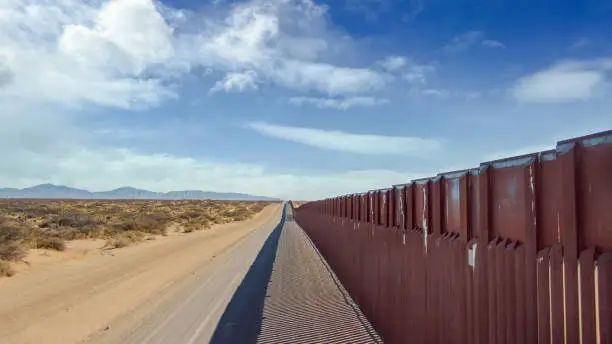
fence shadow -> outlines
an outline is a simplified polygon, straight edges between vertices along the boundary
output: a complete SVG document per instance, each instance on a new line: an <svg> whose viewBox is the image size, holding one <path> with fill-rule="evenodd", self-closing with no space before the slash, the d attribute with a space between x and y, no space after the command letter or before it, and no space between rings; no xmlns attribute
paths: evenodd
<svg viewBox="0 0 612 344"><path fill-rule="evenodd" d="M231 299L214 332L210 341L211 344L232 344L239 343L246 344L257 343L257 339L261 329L264 306L267 295L268 284L271 277L281 231L284 225L289 205L284 207L281 221L268 237L253 263Z"/></svg>

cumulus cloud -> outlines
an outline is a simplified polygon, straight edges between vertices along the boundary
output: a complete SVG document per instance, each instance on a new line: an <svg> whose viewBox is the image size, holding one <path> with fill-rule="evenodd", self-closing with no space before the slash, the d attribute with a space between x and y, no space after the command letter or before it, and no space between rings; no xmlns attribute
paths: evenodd
<svg viewBox="0 0 612 344"><path fill-rule="evenodd" d="M609 82L608 75L612 67L612 59L604 59L579 61L561 61L546 69L523 77L517 80L511 91L515 98L520 102L548 103L578 101L591 99L605 94Z"/></svg>
<svg viewBox="0 0 612 344"><path fill-rule="evenodd" d="M386 99L371 97L358 97L336 98L324 98L302 97L293 97L288 100L291 104L299 106L308 105L312 105L318 108L325 109L331 109L346 110L355 107L370 107L389 103L390 102Z"/></svg>
<svg viewBox="0 0 612 344"><path fill-rule="evenodd" d="M261 78L283 87L301 91L313 91L335 95L365 92L383 87L385 83L385 76L378 72L365 67L358 68L341 66L319 58L322 53L330 44L325 19L326 8L307 0L275 1L271 2L253 1L233 6L224 21L220 22L211 19L210 30L203 34L192 37L195 46L199 47L198 62L231 70L249 68L256 71Z"/></svg>
<svg viewBox="0 0 612 344"><path fill-rule="evenodd" d="M255 74L259 82L268 82L278 86L301 91L312 91L335 95L359 93L382 88L387 80L384 74L365 67L344 67L320 56L336 40L327 25L326 8L307 0L297 0L265 2L257 0L196 13L172 8L149 0L119 0L86 2L74 0L55 0L46 2L6 0L0 6L3 15L0 24L0 69L6 92L16 98L75 106L91 104L129 109L155 106L168 99L177 97L175 86L179 77L195 68L211 69L228 74L217 88L225 90L240 90L253 89ZM7 74L12 76L12 82L7 86Z"/></svg>
<svg viewBox="0 0 612 344"><path fill-rule="evenodd" d="M103 3L69 0L48 2L44 4L32 0L20 1L7 0L0 5L0 11L5 14L0 22L0 58L13 73L13 81L4 92L15 101L40 102L77 106L89 103L122 108L136 108L153 106L166 99L176 96L165 80L151 71L154 66L164 71L170 70L173 54L172 31L151 1L141 0L112 1Z"/></svg>
<svg viewBox="0 0 612 344"><path fill-rule="evenodd" d="M369 134L356 134L333 130L283 126L259 122L254 123L249 123L247 126L263 135L271 137L295 142L327 150L331 150L368 155L397 155L416 156L420 157L425 156L441 148L441 143L436 140L426 139L415 137L388 136Z"/></svg>
<svg viewBox="0 0 612 344"><path fill-rule="evenodd" d="M232 92L244 92L250 90L257 90L257 73L253 71L247 71L240 73L228 73L223 80L218 81L215 85L211 88L210 93L215 93L219 91Z"/></svg>

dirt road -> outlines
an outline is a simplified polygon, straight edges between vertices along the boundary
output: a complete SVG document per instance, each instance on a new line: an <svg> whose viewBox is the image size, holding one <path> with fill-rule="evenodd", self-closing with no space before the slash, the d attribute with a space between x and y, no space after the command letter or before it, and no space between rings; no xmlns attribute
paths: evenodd
<svg viewBox="0 0 612 344"><path fill-rule="evenodd" d="M60 343L64 344L88 342L97 343L159 343L177 342L193 344L207 342L228 301L265 240L280 219L280 205L269 206L249 221L216 226L206 231L174 236L115 251L110 255L101 255L67 261L20 273L11 279L0 279L0 343ZM167 340L169 333L173 336L171 341Z"/></svg>
<svg viewBox="0 0 612 344"><path fill-rule="evenodd" d="M128 317L117 320L108 331L103 331L88 342L92 344L165 344L173 343L190 344L198 344L209 343L214 331L230 300L268 238L275 228L279 229L280 216L275 216L272 221L253 232L232 248L217 256L213 262L204 266L189 279L183 281L182 285L166 299L144 308Z"/></svg>

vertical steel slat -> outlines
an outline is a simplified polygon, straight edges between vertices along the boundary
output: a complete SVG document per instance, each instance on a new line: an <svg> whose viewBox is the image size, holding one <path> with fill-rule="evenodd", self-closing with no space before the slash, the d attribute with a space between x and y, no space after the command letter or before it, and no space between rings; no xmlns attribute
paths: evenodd
<svg viewBox="0 0 612 344"><path fill-rule="evenodd" d="M596 339L597 335L596 330L595 282L595 252L594 248L589 248L581 253L579 261L579 274L580 306L579 319L580 317L581 339L582 343L596 343Z"/></svg>

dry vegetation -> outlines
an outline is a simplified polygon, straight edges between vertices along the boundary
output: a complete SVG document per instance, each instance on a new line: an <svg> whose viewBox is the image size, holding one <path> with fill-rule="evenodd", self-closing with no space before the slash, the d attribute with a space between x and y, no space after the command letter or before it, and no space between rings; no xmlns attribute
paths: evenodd
<svg viewBox="0 0 612 344"><path fill-rule="evenodd" d="M14 273L10 266L9 261L21 261L26 257L28 249L37 248L63 251L66 247L65 241L80 239L107 239L106 249L120 248L145 239L153 239L157 235L167 236L169 229L186 233L209 228L214 224L245 220L262 210L270 202L188 201L148 201L56 200L44 200L6 199L0 201L0 276L10 276Z"/></svg>

